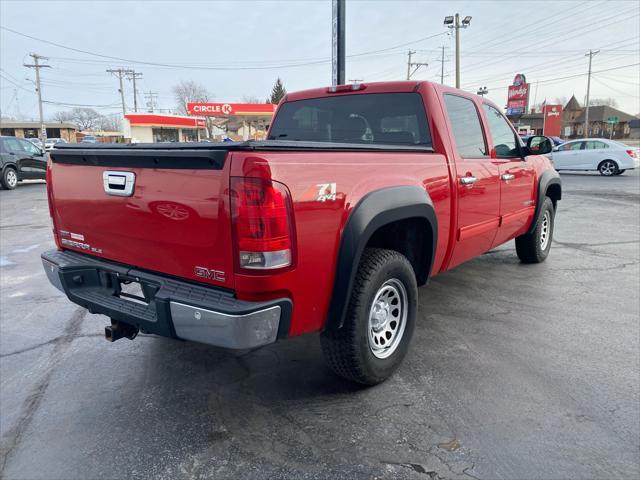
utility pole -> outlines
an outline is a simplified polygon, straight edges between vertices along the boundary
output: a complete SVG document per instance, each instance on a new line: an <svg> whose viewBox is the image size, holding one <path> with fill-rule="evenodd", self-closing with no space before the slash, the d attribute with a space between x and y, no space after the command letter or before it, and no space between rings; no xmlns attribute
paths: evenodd
<svg viewBox="0 0 640 480"><path fill-rule="evenodd" d="M345 4L346 0L332 0L332 86L345 84Z"/></svg>
<svg viewBox="0 0 640 480"><path fill-rule="evenodd" d="M137 95L136 80L142 78L143 73L137 72L133 71L128 72L127 75L127 79L131 80L133 84L134 100L134 112L138 112L137 105Z"/></svg>
<svg viewBox="0 0 640 480"><path fill-rule="evenodd" d="M34 62L33 64L24 64L25 67L30 68L34 68L36 77L36 85L38 96L39 113L40 127L40 133L39 137L42 143L43 149L47 137L43 114L43 106L41 86L40 75L40 68L51 68L51 65L43 65L38 62L41 60L48 60L48 58L39 55L35 53L28 54L33 58Z"/></svg>
<svg viewBox="0 0 640 480"><path fill-rule="evenodd" d="M146 104L149 112L153 114L156 103L156 100L158 96L157 92L154 92L150 91L144 94L145 99L147 99L147 103Z"/></svg>
<svg viewBox="0 0 640 480"><path fill-rule="evenodd" d="M441 46L442 50L441 67L441 84L445 83L444 82L444 71L445 53L445 46Z"/></svg>
<svg viewBox="0 0 640 480"><path fill-rule="evenodd" d="M456 72L456 88L460 88L460 36L459 32L461 28L467 28L470 24L472 17L470 16L465 16L461 23L460 19L460 15L456 12L455 16L446 16L444 20L444 25L451 29L455 29L455 36L456 50L455 54Z"/></svg>
<svg viewBox="0 0 640 480"><path fill-rule="evenodd" d="M586 98L586 102L584 128L584 138L588 137L589 108L590 83L591 75L592 60L593 56L600 52L597 50L590 50L590 52L584 55L589 57L588 72L588 77Z"/></svg>
<svg viewBox="0 0 640 480"><path fill-rule="evenodd" d="M407 80L410 80L410 78L420 67L421 66L428 66L428 64L426 63L415 62L411 62L411 58L414 53L417 53L414 51L409 50L408 53L407 75ZM415 68L412 72L411 69L412 67L416 67Z"/></svg>
<svg viewBox="0 0 640 480"><path fill-rule="evenodd" d="M135 73L132 69L117 68L119 69L107 69L106 72L111 73L117 76L119 80L119 90L121 97L123 116L126 114L126 108L124 92L123 77L128 74Z"/></svg>

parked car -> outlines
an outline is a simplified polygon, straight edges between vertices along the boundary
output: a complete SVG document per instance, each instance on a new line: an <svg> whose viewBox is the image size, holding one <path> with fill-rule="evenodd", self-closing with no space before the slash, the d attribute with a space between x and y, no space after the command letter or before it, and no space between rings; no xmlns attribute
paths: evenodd
<svg viewBox="0 0 640 480"><path fill-rule="evenodd" d="M27 138L25 139L29 141L32 143L42 150L44 150L42 141L38 138Z"/></svg>
<svg viewBox="0 0 640 480"><path fill-rule="evenodd" d="M62 138L49 138L45 140L45 149L48 151L52 149L55 145L67 143L67 141Z"/></svg>
<svg viewBox="0 0 640 480"><path fill-rule="evenodd" d="M286 94L271 124L267 141L206 143L187 149L183 143L126 145L70 144L57 147L50 164L48 188L56 249L42 254L43 265L50 282L80 306L112 318L104 333L108 341L134 337L141 331L233 349L252 349L289 337L318 331L327 363L338 375L363 384L377 384L391 375L407 352L416 321L419 287L432 277L515 238L516 255L525 263L544 262L551 248L556 209L561 196L561 179L545 155L553 148L547 137L531 137L525 146L498 106L485 98L439 84L410 81L331 87ZM544 274L545 270L522 270L521 275Z"/></svg>
<svg viewBox="0 0 640 480"><path fill-rule="evenodd" d="M27 179L45 179L47 159L47 154L31 142L22 138L10 136L2 136L0 139L0 163L1 169L0 182L0 186L10 190L16 188L18 182Z"/></svg>
<svg viewBox="0 0 640 480"><path fill-rule="evenodd" d="M91 135L87 135L83 137L82 136L81 143L97 143L97 137Z"/></svg>
<svg viewBox="0 0 640 480"><path fill-rule="evenodd" d="M554 136L547 136L547 138L551 139L554 145L554 146L558 146L566 142L562 139L560 137ZM533 135L523 135L521 137L524 143L525 142Z"/></svg>
<svg viewBox="0 0 640 480"><path fill-rule="evenodd" d="M599 138L592 138L570 141L566 142L553 150L551 157L556 170L580 170L584 171L597 170L602 175L607 176L620 175L629 169L640 168L640 160L635 150L625 144L611 140Z"/></svg>

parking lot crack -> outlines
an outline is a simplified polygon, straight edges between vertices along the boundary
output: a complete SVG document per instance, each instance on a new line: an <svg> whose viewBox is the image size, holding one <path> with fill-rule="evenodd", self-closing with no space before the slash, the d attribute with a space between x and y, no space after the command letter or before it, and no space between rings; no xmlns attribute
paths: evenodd
<svg viewBox="0 0 640 480"><path fill-rule="evenodd" d="M83 308L77 308L66 323L63 335L53 340L45 343L55 345L47 362L48 366L43 375L33 388L23 403L22 411L16 423L6 434L7 439L0 448L1 463L0 464L0 478L2 478L5 469L9 461L16 449L19 445L24 434L27 430L35 414L38 410L41 404L54 372L74 338L73 333L79 330L80 326L88 311Z"/></svg>

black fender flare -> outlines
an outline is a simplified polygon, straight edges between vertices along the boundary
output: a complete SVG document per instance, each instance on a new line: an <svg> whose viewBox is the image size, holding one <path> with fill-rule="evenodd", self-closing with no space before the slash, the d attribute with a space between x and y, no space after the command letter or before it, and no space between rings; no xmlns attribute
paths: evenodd
<svg viewBox="0 0 640 480"><path fill-rule="evenodd" d="M527 232L527 234L532 234L536 227L539 214L542 208L543 201L549 189L553 185L557 185L558 193L554 201L561 200L562 182L559 173L554 169L550 169L543 172L539 179L538 184L536 205L532 223Z"/></svg>
<svg viewBox="0 0 640 480"><path fill-rule="evenodd" d="M353 209L347 222L341 237L332 295L329 307L325 330L342 328L351 292L361 256L367 243L376 230L385 225L401 220L412 218L424 218L431 228L432 242L427 277L430 275L436 250L438 232L437 227L437 218L433 203L425 189L417 186L397 186L373 191L365 195Z"/></svg>

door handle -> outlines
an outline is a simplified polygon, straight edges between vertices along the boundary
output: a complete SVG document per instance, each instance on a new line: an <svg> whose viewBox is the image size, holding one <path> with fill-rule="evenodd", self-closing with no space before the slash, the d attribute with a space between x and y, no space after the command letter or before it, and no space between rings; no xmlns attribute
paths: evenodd
<svg viewBox="0 0 640 480"><path fill-rule="evenodd" d="M460 182L461 184L466 186L473 185L477 180L477 178L473 176L466 176L460 178Z"/></svg>
<svg viewBox="0 0 640 480"><path fill-rule="evenodd" d="M512 180L515 178L515 175L511 174L504 174L500 176L503 181L507 181Z"/></svg>
<svg viewBox="0 0 640 480"><path fill-rule="evenodd" d="M105 193L111 195L128 197L133 195L135 180L135 173L123 171L103 171L103 184Z"/></svg>

